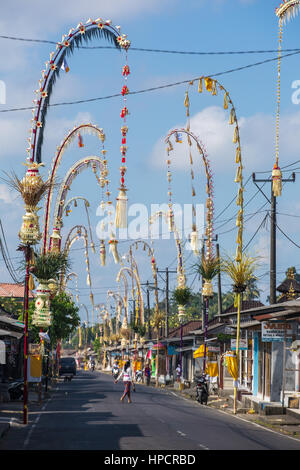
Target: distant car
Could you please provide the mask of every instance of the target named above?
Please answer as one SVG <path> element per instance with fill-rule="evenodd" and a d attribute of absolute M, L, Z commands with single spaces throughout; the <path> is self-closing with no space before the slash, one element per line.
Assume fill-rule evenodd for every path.
<path fill-rule="evenodd" d="M 62 357 L 60 358 L 59 371 L 59 375 L 70 374 L 76 375 L 76 362 L 74 358 L 70 357 Z"/>

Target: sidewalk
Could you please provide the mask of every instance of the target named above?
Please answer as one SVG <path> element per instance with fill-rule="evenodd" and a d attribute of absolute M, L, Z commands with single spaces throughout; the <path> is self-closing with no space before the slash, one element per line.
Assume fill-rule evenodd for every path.
<path fill-rule="evenodd" d="M 300 439 L 300 410 L 294 410 L 290 409 L 281 411 L 277 414 L 271 414 L 267 415 L 263 413 L 263 410 L 259 411 L 255 411 L 254 408 L 249 407 L 243 407 L 243 403 L 239 402 L 237 404 L 237 413 L 235 416 L 233 409 L 233 390 L 228 392 L 227 396 L 220 397 L 217 395 L 210 395 L 208 401 L 208 407 L 213 408 L 226 413 L 246 420 L 281 433 L 295 438 Z M 180 391 L 177 389 L 172 388 L 172 391 L 176 393 L 179 396 L 195 401 L 196 397 L 195 389 L 191 388 Z M 198 405 L 202 407 L 206 405 Z M 275 409 L 280 409 L 276 407 Z"/>
<path fill-rule="evenodd" d="M 1 402 L 0 403 L 0 440 L 8 432 L 11 426 L 16 425 L 20 426 L 23 425 L 23 412 L 24 404 L 23 399 L 18 400 Z M 29 389 L 28 396 L 28 413 L 36 410 L 41 408 L 44 404 L 46 399 L 48 399 L 51 392 L 52 387 L 48 385 L 48 392 L 46 393 L 42 390 L 42 400 L 40 404 L 39 399 L 39 394 L 35 391 Z"/>

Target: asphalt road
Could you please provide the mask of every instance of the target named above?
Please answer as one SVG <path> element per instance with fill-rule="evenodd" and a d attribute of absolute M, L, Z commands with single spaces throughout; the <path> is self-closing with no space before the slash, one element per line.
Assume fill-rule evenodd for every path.
<path fill-rule="evenodd" d="M 29 425 L 14 425 L 0 442 L 0 450 L 128 450 L 282 450 L 300 450 L 300 441 L 279 434 L 238 418 L 177 396 L 171 392 L 140 385 L 136 386 L 136 393 L 132 393 L 132 404 L 119 401 L 124 388 L 122 383 L 114 384 L 111 376 L 97 372 L 79 371 L 72 381 L 60 383 L 52 392 L 51 399 L 45 402 L 41 408 L 34 412 L 29 411 Z"/>

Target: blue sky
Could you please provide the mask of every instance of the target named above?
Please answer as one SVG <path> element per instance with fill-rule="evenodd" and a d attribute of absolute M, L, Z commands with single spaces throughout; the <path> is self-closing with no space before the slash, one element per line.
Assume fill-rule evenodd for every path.
<path fill-rule="evenodd" d="M 131 41 L 132 47 L 185 51 L 239 51 L 276 49 L 278 45 L 278 23 L 274 12 L 278 0 L 247 0 L 185 1 L 169 0 L 142 2 L 136 0 L 107 2 L 99 1 L 51 2 L 51 9 L 38 1 L 19 1 L 1 6 L 0 35 L 58 41 L 72 27 L 91 18 L 111 19 Z M 186 84 L 151 92 L 129 96 L 127 180 L 129 203 L 153 204 L 167 202 L 166 155 L 161 142 L 170 130 L 186 124 L 185 108 L 183 104 Z M 245 182 L 252 172 L 271 171 L 274 157 L 277 66 L 275 62 L 220 76 L 219 81 L 230 91 L 240 122 Z M 235 219 L 230 220 L 236 212 L 235 202 L 221 215 L 220 214 L 236 194 L 234 152 L 232 141 L 232 128 L 227 124 L 228 116 L 222 108 L 223 99 L 206 93 L 198 95 L 196 85 L 190 95 L 191 109 L 191 128 L 206 146 L 214 175 L 216 227 L 222 252 L 232 254 L 235 250 Z M 232 55 L 184 55 L 133 51 L 127 57 L 132 72 L 128 79 L 129 90 L 134 91 L 221 72 L 275 57 L 277 53 Z M 90 122 L 103 128 L 107 138 L 106 144 L 113 200 L 116 196 L 119 182 L 121 109 L 122 99 L 114 99 L 51 108 L 48 112 L 43 150 L 44 174 L 48 173 L 56 148 L 73 125 Z M 124 56 L 115 50 L 92 49 L 76 51 L 68 61 L 70 72 L 62 75 L 55 87 L 51 102 L 56 103 L 104 96 L 120 92 L 123 84 L 121 72 Z M 1 62 L 0 77 L 6 84 L 6 104 L 0 104 L 0 110 L 31 105 L 45 63 L 53 49 L 52 45 L 0 39 Z M 300 124 L 300 105 L 292 103 L 292 82 L 300 80 L 299 55 L 282 60 L 280 163 L 282 167 L 299 160 L 298 131 Z M 3 171 L 15 170 L 20 176 L 24 170 L 22 163 L 26 159 L 27 133 L 30 127 L 31 111 L 0 113 L 0 158 Z M 0 215 L 6 235 L 12 261 L 18 263 L 16 249 L 23 210 L 22 203 L 0 183 Z M 278 224 L 294 242 L 299 243 L 299 213 L 298 180 L 293 184 L 287 184 L 278 200 Z M 93 289 L 96 303 L 105 302 L 108 288 L 118 288 L 115 279 L 119 268 L 110 258 L 106 269 L 99 265 L 99 248 L 96 255 L 90 254 Z M 92 172 L 87 171 L 79 176 L 73 185 L 69 196 L 85 196 L 91 203 L 90 214 L 96 242 L 96 227 L 99 221 L 96 211 L 100 201 L 100 192 Z M 265 199 L 258 192 L 250 180 L 245 191 L 246 216 L 262 209 L 245 224 L 244 242 L 251 239 L 266 213 Z M 189 174 L 186 170 L 188 157 L 182 148 L 174 156 L 174 202 L 191 204 Z M 263 301 L 268 293 L 269 234 L 268 225 L 259 231 L 249 246 L 249 253 L 262 256 L 259 272 Z M 79 149 L 76 141 L 66 152 L 59 173 L 60 178 L 81 157 L 100 154 L 96 138 L 84 136 L 84 148 Z M 297 248 L 278 232 L 278 285 L 289 265 L 297 265 L 300 271 Z M 82 243 L 78 242 L 72 249 L 73 270 L 79 274 L 80 301 L 89 305 L 89 290 L 86 284 Z M 176 269 L 176 251 L 174 240 L 155 242 L 158 269 Z M 299 17 L 284 26 L 283 48 L 298 48 Z M 140 249 L 136 254 L 142 282 L 151 280 L 150 262 Z M 195 168 L 198 173 L 197 203 L 204 203 L 205 183 L 202 166 L 195 160 Z M 70 228 L 84 220 L 85 214 L 79 206 L 65 221 L 64 238 Z M 11 281 L 2 261 L 0 267 L 2 282 Z M 191 274 L 189 283 L 196 292 L 199 288 L 199 281 Z M 129 243 L 121 242 L 119 254 L 127 253 Z M 223 292 L 230 289 L 230 281 L 223 278 Z M 188 251 L 186 268 L 195 262 Z M 171 288 L 175 286 L 175 274 L 171 278 Z M 270 194 L 270 185 L 265 185 L 266 191 Z M 108 44 L 93 42 L 93 46 Z"/>

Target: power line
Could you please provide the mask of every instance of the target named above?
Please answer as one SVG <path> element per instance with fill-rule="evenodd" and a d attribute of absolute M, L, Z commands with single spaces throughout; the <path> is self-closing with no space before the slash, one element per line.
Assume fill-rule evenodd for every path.
<path fill-rule="evenodd" d="M 254 54 L 273 53 L 277 53 L 279 49 L 257 50 L 250 50 L 228 51 L 193 51 L 171 50 L 160 49 L 146 48 L 130 47 L 129 51 L 145 52 L 164 53 L 170 54 L 191 55 L 235 55 Z M 10 36 L 0 35 L 1 39 L 13 40 L 18 41 L 45 44 L 51 44 L 56 46 L 58 43 L 57 41 L 38 39 L 26 38 Z M 88 49 L 92 50 L 103 49 L 116 50 L 115 46 L 79 46 L 75 46 L 79 49 Z M 294 48 L 290 49 L 282 49 L 282 52 L 293 52 L 300 51 L 300 48 Z"/>
<path fill-rule="evenodd" d="M 196 77 L 191 79 L 185 80 L 149 88 L 135 91 L 129 91 L 128 95 L 134 95 L 146 93 L 176 86 L 193 82 L 197 80 L 202 77 Z M 105 100 L 117 97 L 121 97 L 123 95 L 121 93 L 118 93 L 105 96 L 79 100 L 73 101 L 48 104 L 49 107 L 65 106 Z M 225 71 L 206 75 L 213 78 L 227 74 L 228 74 L 254 67 L 275 61 L 279 60 L 276 56 L 275 58 L 267 59 L 266 60 L 231 69 Z M 0 110 L 0 113 L 4 113 L 20 111 L 31 110 L 36 107 L 31 106 L 26 107 L 10 108 L 8 109 Z M 298 51 L 281 56 L 284 58 L 292 56 L 300 53 L 300 50 L 296 50 Z"/>

